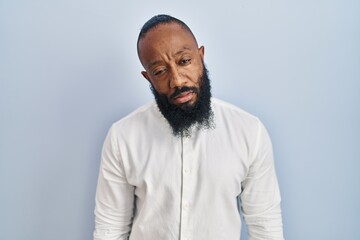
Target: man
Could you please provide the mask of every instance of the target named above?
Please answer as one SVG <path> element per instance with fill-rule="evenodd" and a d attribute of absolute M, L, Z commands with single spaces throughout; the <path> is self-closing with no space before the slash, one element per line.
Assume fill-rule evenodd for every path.
<path fill-rule="evenodd" d="M 232 105 L 211 97 L 209 79 L 204 63 L 204 47 L 199 47 L 193 34 L 187 25 L 181 21 L 168 15 L 159 15 L 150 19 L 143 27 L 140 32 L 137 45 L 139 58 L 145 70 L 141 73 L 150 84 L 156 101 L 140 108 L 114 124 L 109 131 L 103 149 L 96 198 L 94 240 L 118 240 L 122 239 L 139 240 L 177 240 L 181 239 L 206 240 L 240 240 L 241 224 L 239 213 L 240 201 L 250 240 L 266 239 L 277 240 L 283 239 L 279 189 L 274 167 L 271 142 L 263 125 L 257 118 Z"/>

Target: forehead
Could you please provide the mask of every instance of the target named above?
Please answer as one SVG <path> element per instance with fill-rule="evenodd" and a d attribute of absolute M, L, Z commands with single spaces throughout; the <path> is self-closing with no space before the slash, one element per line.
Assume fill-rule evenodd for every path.
<path fill-rule="evenodd" d="M 147 61 L 149 57 L 152 58 L 156 57 L 156 55 L 170 55 L 175 53 L 182 49 L 195 50 L 197 49 L 197 44 L 195 39 L 191 33 L 186 29 L 180 25 L 176 23 L 169 23 L 165 24 L 161 24 L 152 29 L 148 32 L 145 35 L 139 42 L 139 55 L 141 62 Z"/>

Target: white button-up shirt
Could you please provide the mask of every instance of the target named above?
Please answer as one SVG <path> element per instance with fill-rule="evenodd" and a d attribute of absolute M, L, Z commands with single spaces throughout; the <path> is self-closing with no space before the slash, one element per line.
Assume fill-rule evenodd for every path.
<path fill-rule="evenodd" d="M 248 228 L 249 240 L 283 240 L 279 190 L 274 166 L 271 142 L 263 125 L 257 118 L 232 105 L 213 98 L 212 107 L 214 114 L 215 128 L 206 130 L 193 130 L 191 137 L 175 137 L 167 121 L 160 113 L 155 102 L 144 106 L 114 124 L 111 128 L 104 143 L 96 196 L 94 240 L 120 240 L 124 239 L 137 240 L 240 240 L 241 222 L 239 211 L 239 202 Z"/>

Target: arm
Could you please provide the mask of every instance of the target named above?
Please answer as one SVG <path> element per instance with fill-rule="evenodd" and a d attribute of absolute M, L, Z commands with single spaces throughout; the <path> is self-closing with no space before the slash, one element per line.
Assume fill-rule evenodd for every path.
<path fill-rule="evenodd" d="M 270 139 L 264 126 L 259 122 L 257 137 L 257 141 L 252 158 L 248 174 L 242 185 L 243 190 L 240 196 L 242 205 L 242 209 L 245 221 L 248 227 L 249 240 L 283 240 L 282 219 L 280 205 L 281 199 L 274 165 L 272 147 Z"/>
<path fill-rule="evenodd" d="M 124 240 L 128 239 L 131 229 L 133 215 L 134 195 L 134 187 L 128 184 L 125 174 L 118 146 L 111 129 L 110 129 L 103 146 L 102 154 L 95 200 L 96 205 L 95 210 L 95 223 L 94 240 Z"/>

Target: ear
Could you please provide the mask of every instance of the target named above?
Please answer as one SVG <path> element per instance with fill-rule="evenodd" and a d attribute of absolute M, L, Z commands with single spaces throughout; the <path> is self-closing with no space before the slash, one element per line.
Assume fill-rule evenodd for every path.
<path fill-rule="evenodd" d="M 204 46 L 202 46 L 198 48 L 199 53 L 201 57 L 202 61 L 204 61 Z"/>
<path fill-rule="evenodd" d="M 144 78 L 150 82 L 150 79 L 147 72 L 146 71 L 142 71 L 141 73 Z"/>

